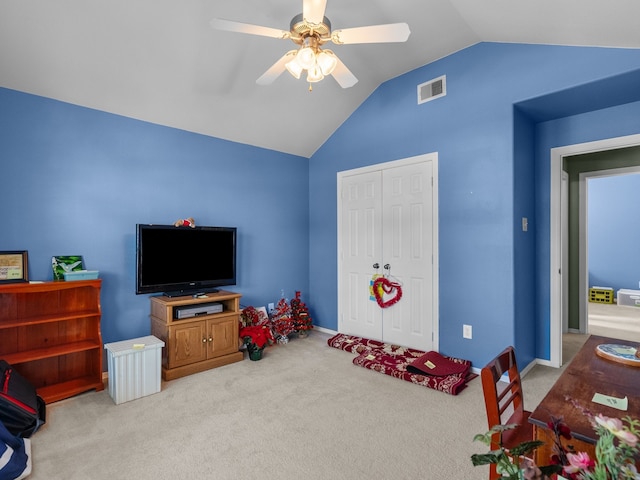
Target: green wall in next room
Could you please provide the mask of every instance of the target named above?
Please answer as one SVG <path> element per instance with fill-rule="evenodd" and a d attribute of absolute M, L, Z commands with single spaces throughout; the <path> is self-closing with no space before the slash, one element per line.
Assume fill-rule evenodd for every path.
<path fill-rule="evenodd" d="M 569 262 L 568 315 L 568 329 L 580 330 L 579 306 L 580 302 L 579 287 L 579 268 L 580 258 L 579 254 L 580 236 L 580 195 L 579 186 L 580 174 L 587 172 L 594 172 L 640 166 L 640 146 L 620 149 L 611 150 L 580 155 L 571 156 L 564 159 L 563 170 L 569 174 L 569 189 L 568 194 L 569 204 L 568 220 L 569 224 L 568 235 Z M 610 235 L 617 235 L 613 231 Z M 612 211 L 613 216 L 616 211 Z"/>

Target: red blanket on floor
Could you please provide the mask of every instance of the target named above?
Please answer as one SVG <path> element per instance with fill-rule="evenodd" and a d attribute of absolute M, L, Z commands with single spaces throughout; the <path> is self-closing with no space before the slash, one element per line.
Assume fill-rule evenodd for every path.
<path fill-rule="evenodd" d="M 407 381 L 453 395 L 457 395 L 466 385 L 468 381 L 478 376 L 470 373 L 471 361 L 441 355 L 436 352 L 428 352 L 399 346 L 359 337 L 342 334 L 338 334 L 327 340 L 329 346 L 357 354 L 353 360 L 354 364 Z M 430 359 L 435 368 L 424 368 L 425 363 Z M 419 370 L 431 370 L 435 373 L 447 373 L 443 375 L 437 374 L 423 373 Z M 425 357 L 427 353 L 432 354 Z"/>

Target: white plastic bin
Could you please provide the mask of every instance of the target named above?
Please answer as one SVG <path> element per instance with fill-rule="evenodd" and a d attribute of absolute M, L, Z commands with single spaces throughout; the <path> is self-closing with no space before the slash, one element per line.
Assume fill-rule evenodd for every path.
<path fill-rule="evenodd" d="M 624 289 L 620 289 L 617 293 L 617 305 L 640 307 L 640 290 Z"/>
<path fill-rule="evenodd" d="M 130 340 L 105 344 L 104 347 L 107 351 L 108 361 L 108 386 L 109 394 L 117 405 L 122 403 L 160 392 L 161 386 L 161 355 L 164 342 L 152 335 Z"/>

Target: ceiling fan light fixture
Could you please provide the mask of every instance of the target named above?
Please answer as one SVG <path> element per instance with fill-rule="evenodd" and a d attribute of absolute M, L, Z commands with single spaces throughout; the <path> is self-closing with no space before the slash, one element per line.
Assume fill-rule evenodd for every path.
<path fill-rule="evenodd" d="M 406 42 L 411 32 L 407 23 L 399 23 L 365 26 L 332 31 L 331 21 L 324 15 L 327 0 L 302 0 L 304 10 L 290 21 L 289 31 L 215 18 L 210 22 L 213 27 L 220 30 L 291 40 L 296 46 L 294 50 L 289 51 L 273 64 L 256 82 L 261 85 L 271 84 L 286 68 L 294 78 L 299 79 L 306 69 L 308 82 L 317 82 L 331 74 L 342 88 L 349 88 L 356 84 L 358 80 L 332 51 L 320 48 L 328 42 L 340 45 L 345 44 Z"/>
<path fill-rule="evenodd" d="M 317 57 L 317 63 L 321 70 L 324 76 L 330 75 L 334 70 L 337 64 L 337 58 L 334 53 L 330 50 L 324 50 L 319 53 Z"/>
<path fill-rule="evenodd" d="M 318 65 L 316 65 L 307 70 L 307 81 L 310 83 L 315 83 L 321 81 L 324 77 L 324 76 L 321 69 Z"/>
<path fill-rule="evenodd" d="M 312 68 L 316 62 L 316 57 L 315 53 L 311 47 L 302 47 L 298 52 L 296 56 L 296 61 L 300 66 L 301 68 L 306 69 Z"/>
<path fill-rule="evenodd" d="M 294 59 L 289 62 L 285 64 L 286 69 L 288 70 L 291 75 L 297 79 L 300 79 L 300 77 L 304 69 L 303 69 L 297 61 L 295 57 Z"/>
<path fill-rule="evenodd" d="M 303 69 L 309 69 L 316 65 L 316 53 L 318 50 L 318 39 L 313 36 L 308 36 L 303 39 L 301 46 L 296 55 L 296 60 Z"/>

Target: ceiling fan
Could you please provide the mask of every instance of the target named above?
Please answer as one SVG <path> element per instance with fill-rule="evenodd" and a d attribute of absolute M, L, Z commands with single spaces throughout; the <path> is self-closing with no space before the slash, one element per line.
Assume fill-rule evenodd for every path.
<path fill-rule="evenodd" d="M 408 39 L 410 32 L 407 23 L 399 23 L 350 28 L 332 31 L 329 19 L 324 16 L 327 0 L 303 0 L 303 12 L 291 19 L 289 31 L 215 18 L 210 23 L 212 27 L 221 30 L 291 40 L 299 47 L 286 53 L 261 76 L 255 82 L 260 85 L 269 85 L 287 69 L 298 80 L 306 70 L 306 78 L 311 92 L 311 84 L 322 80 L 325 76 L 332 75 L 342 88 L 349 88 L 359 81 L 331 50 L 322 48 L 323 45 L 330 41 L 337 45 L 346 44 L 404 42 Z"/>

